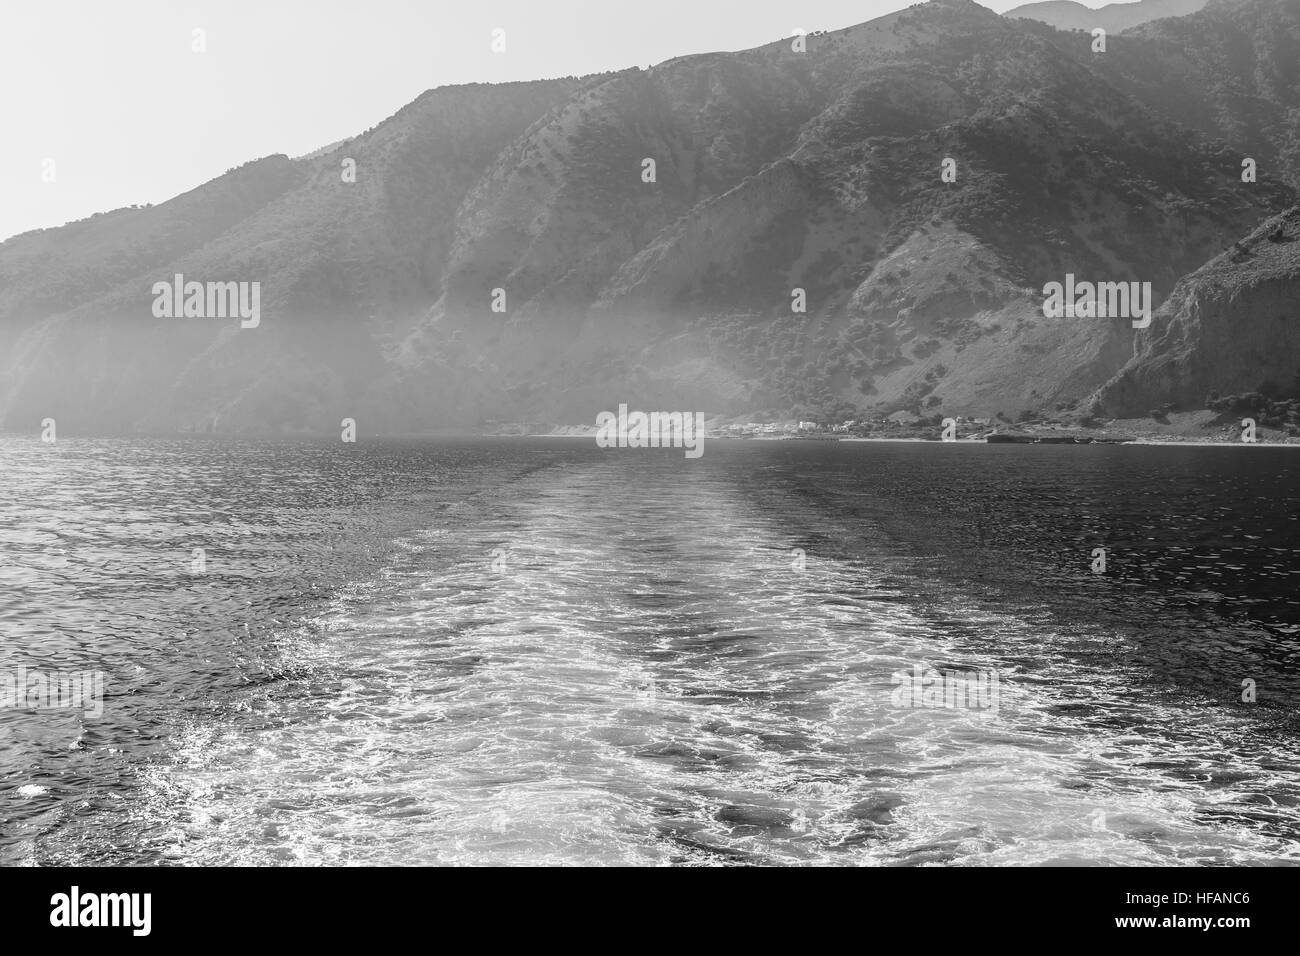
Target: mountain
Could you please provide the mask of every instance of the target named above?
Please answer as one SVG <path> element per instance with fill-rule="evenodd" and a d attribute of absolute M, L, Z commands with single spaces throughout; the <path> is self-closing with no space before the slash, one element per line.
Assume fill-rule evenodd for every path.
<path fill-rule="evenodd" d="M 1212 0 L 1199 14 L 1145 24 L 1120 37 L 1107 54 L 1112 82 L 1129 95 L 1143 101 L 1178 125 L 1225 143 L 1294 187 L 1300 188 L 1300 54 L 1300 0 L 1262 0 L 1255 2 Z"/>
<path fill-rule="evenodd" d="M 854 417 L 857 409 L 968 412 L 1050 410 L 1090 392 L 1132 353 L 1133 333 L 1126 323 L 1043 321 L 1041 288 L 1069 272 L 1152 282 L 1158 294 L 1295 195 L 1276 180 L 1252 190 L 1239 189 L 1237 156 L 1170 123 L 1139 99 L 1116 88 L 1111 60 L 1099 64 L 1085 41 L 1018 27 L 972 3 L 932 3 L 810 41 L 807 55 L 793 54 L 787 41 L 742 54 L 692 58 L 613 78 L 522 147 L 540 156 L 544 142 L 568 144 L 559 192 L 529 191 L 516 161 L 500 164 L 468 206 L 445 294 L 410 347 L 410 369 L 436 369 L 437 382 L 453 381 L 458 418 L 495 417 L 586 421 L 630 394 L 653 408 L 681 403 L 720 412 Z M 721 137 L 728 157 L 751 158 L 727 179 L 700 183 L 693 171 L 716 168 Z M 637 155 L 659 155 L 662 187 L 648 191 L 635 175 Z M 650 119 L 658 140 L 631 142 L 629 115 Z M 486 303 L 494 286 L 513 296 L 510 316 L 491 314 Z M 948 156 L 959 159 L 958 183 L 942 183 L 938 164 Z M 811 304 L 806 316 L 790 313 L 794 288 L 806 288 Z M 414 404 L 446 412 L 448 396 L 440 392 Z M 626 109 L 629 102 L 654 103 L 655 113 Z M 767 114 L 752 127 L 745 107 Z"/>
<path fill-rule="evenodd" d="M 1007 17 L 1040 21 L 1060 30 L 1091 30 L 1102 27 L 1109 34 L 1114 34 L 1153 20 L 1184 16 L 1198 11 L 1206 5 L 1207 0 L 1137 0 L 1133 2 L 1111 3 L 1095 9 L 1070 0 L 1046 0 L 1046 2 L 1031 3 L 1006 11 L 1003 15 Z"/>
<path fill-rule="evenodd" d="M 435 89 L 363 135 L 295 160 L 271 156 L 154 208 L 118 212 L 0 243 L 0 425 L 33 429 L 47 415 L 67 430 L 333 431 L 348 416 L 373 433 L 476 427 L 485 420 L 588 422 L 618 404 L 725 415 L 823 418 L 887 413 L 1009 415 L 1067 410 L 1112 379 L 1152 336 L 1123 319 L 1044 319 L 1043 286 L 1071 274 L 1100 281 L 1148 281 L 1158 302 L 1235 240 L 1297 202 L 1295 0 L 1217 0 L 1196 14 L 1139 26 L 1093 54 L 1090 36 L 996 15 L 969 0 L 935 0 L 853 27 L 743 51 L 683 57 L 651 67 L 581 78 Z M 237 320 L 154 318 L 152 286 L 179 273 L 192 280 L 261 282 L 261 325 L 243 329 Z M 1242 156 L 1259 160 L 1258 183 L 1241 182 Z"/>
<path fill-rule="evenodd" d="M 170 430 L 265 431 L 324 428 L 326 419 L 345 417 L 385 369 L 384 342 L 400 335 L 433 299 L 452 240 L 456 209 L 485 167 L 532 123 L 568 98 L 581 84 L 570 79 L 525 84 L 477 85 L 430 91 L 373 129 L 325 153 L 297 160 L 277 156 L 244 166 L 169 202 L 144 210 L 122 210 L 64 227 L 30 233 L 0 243 L 0 421 L 10 427 L 28 426 L 46 416 L 81 430 Z M 260 281 L 263 322 L 256 330 L 217 320 L 156 319 L 152 312 L 154 282 L 170 282 L 176 272 L 196 281 Z M 343 160 L 356 161 L 356 182 L 343 182 Z"/>
<path fill-rule="evenodd" d="M 125 208 L 53 229 L 37 230 L 13 238 L 0 245 L 0 334 L 12 337 L 49 316 L 60 314 L 139 274 L 162 271 L 176 257 L 203 247 L 302 181 L 302 169 L 281 156 L 249 163 L 206 186 L 158 206 Z"/>

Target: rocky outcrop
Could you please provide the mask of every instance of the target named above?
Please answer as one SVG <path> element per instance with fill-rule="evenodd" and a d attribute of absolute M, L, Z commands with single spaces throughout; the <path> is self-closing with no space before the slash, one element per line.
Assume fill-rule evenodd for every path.
<path fill-rule="evenodd" d="M 1300 373 L 1300 210 L 1300 206 L 1268 220 L 1226 252 L 1181 280 L 1154 317 L 1151 328 L 1139 334 L 1133 359 L 1094 396 L 1097 413 L 1115 417 L 1139 417 L 1165 402 L 1184 409 L 1205 407 L 1210 397 L 1253 392 L 1278 397 L 1295 395 Z"/>

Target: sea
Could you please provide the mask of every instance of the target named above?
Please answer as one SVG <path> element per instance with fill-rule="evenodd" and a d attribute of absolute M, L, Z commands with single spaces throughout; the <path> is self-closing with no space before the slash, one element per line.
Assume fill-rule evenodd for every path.
<path fill-rule="evenodd" d="M 1295 865 L 1300 859 L 1300 452 L 1296 448 L 709 440 L 696 460 L 675 449 L 600 449 L 591 438 L 488 438 L 356 441 L 39 437 L 0 434 L 0 865 Z M 82 674 L 98 701 L 30 692 Z"/>

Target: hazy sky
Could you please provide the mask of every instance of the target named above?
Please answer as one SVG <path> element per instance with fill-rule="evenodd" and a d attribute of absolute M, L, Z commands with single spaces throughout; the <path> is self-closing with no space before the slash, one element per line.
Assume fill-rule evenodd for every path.
<path fill-rule="evenodd" d="M 5 0 L 0 15 L 0 118 L 5 144 L 0 150 L 0 238 L 130 204 L 164 201 L 248 160 L 279 152 L 296 156 L 368 129 L 432 86 L 583 74 L 649 64 L 687 53 L 743 49 L 803 30 L 842 28 L 911 5 L 907 0 L 541 0 L 207 0 Z M 491 31 L 506 29 L 506 53 L 491 52 Z M 195 29 L 205 30 L 206 53 L 193 52 Z M 1000 13 L 1021 0 L 983 0 Z M 42 179 L 53 159 L 53 183 Z"/>

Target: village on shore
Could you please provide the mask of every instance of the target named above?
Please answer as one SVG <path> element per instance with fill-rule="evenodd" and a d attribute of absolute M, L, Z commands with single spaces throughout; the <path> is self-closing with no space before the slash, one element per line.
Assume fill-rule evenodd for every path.
<path fill-rule="evenodd" d="M 1244 440 L 1238 422 L 1208 411 L 1169 414 L 1158 419 L 1072 420 L 1054 418 L 1012 421 L 1006 418 L 934 415 L 926 417 L 903 411 L 880 418 L 849 419 L 837 422 L 791 419 L 760 421 L 714 417 L 706 420 L 705 437 L 710 440 L 873 441 L 949 441 L 1018 444 L 1120 444 L 1127 443 L 1300 445 L 1300 438 L 1284 430 L 1260 426 L 1254 441 Z M 485 422 L 485 433 L 498 436 L 589 437 L 596 435 L 595 424 L 569 425 L 535 422 L 493 422 Z"/>

